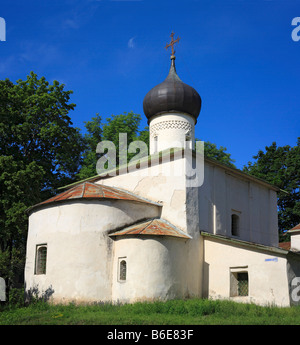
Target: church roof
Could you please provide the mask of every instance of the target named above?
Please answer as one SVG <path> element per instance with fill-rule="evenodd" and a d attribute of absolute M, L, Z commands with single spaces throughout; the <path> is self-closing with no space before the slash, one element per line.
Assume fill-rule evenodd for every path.
<path fill-rule="evenodd" d="M 197 121 L 201 108 L 201 97 L 195 89 L 182 81 L 176 73 L 175 62 L 175 58 L 174 55 L 171 59 L 171 66 L 167 78 L 161 83 L 152 88 L 146 95 L 143 102 L 143 109 L 148 121 L 154 116 L 166 113 L 175 112 L 182 112 L 190 115 Z"/>
<path fill-rule="evenodd" d="M 279 248 L 287 250 L 290 250 L 291 248 L 291 243 L 290 241 L 288 242 L 280 242 L 279 244 Z"/>
<path fill-rule="evenodd" d="M 287 232 L 299 232 L 300 230 L 300 223 L 294 227 Z"/>
<path fill-rule="evenodd" d="M 129 192 L 114 187 L 106 186 L 89 182 L 85 182 L 80 184 L 79 184 L 74 187 L 67 190 L 66 191 L 55 196 L 29 208 L 28 211 L 30 211 L 38 206 L 46 205 L 48 204 L 60 202 L 68 200 L 81 199 L 113 199 L 131 201 L 146 203 L 151 204 L 158 206 L 162 206 L 162 205 L 146 199 Z"/>
<path fill-rule="evenodd" d="M 282 245 L 278 246 L 279 247 L 269 246 L 253 242 L 251 242 L 223 235 L 218 234 L 214 234 L 203 231 L 200 231 L 200 233 L 204 238 L 218 241 L 226 243 L 229 245 L 239 245 L 250 249 L 261 250 L 265 252 L 277 254 L 284 254 L 284 255 L 288 253 L 289 249 Z"/>
<path fill-rule="evenodd" d="M 144 235 L 167 236 L 176 237 L 187 239 L 192 239 L 189 235 L 168 222 L 162 219 L 153 219 L 141 223 L 132 225 L 121 230 L 109 234 L 109 236 L 113 236 Z"/>
<path fill-rule="evenodd" d="M 271 184 L 265 180 L 252 175 L 234 167 L 229 166 L 213 158 L 204 157 L 204 162 L 213 165 L 217 166 L 227 171 L 235 176 L 255 182 L 275 191 L 279 192 L 281 189 L 276 186 Z M 169 157 L 170 160 L 182 159 L 182 156 L 175 154 L 178 150 L 182 152 L 182 148 L 175 148 L 171 151 L 168 149 L 141 158 L 140 163 L 143 170 L 146 167 L 158 165 L 162 162 L 164 157 Z M 110 178 L 115 175 L 120 175 L 128 173 L 130 167 L 136 167 L 136 162 L 135 161 L 128 163 L 128 167 L 122 171 L 122 167 L 117 167 L 108 172 L 115 173 L 110 175 L 106 172 L 101 175 L 98 174 L 89 178 L 58 188 L 63 189 L 73 187 L 79 184 L 86 182 L 94 182 L 105 179 Z M 198 154 L 193 151 L 191 155 L 195 156 Z M 143 164 L 146 162 L 149 164 Z"/>

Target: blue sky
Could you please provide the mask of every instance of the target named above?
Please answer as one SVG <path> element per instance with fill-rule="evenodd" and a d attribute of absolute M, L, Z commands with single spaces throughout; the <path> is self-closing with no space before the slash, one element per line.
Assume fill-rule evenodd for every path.
<path fill-rule="evenodd" d="M 84 123 L 98 113 L 104 118 L 130 111 L 141 114 L 143 118 L 141 129 L 147 125 L 142 106 L 144 96 L 153 87 L 164 80 L 168 73 L 171 54 L 164 49 L 172 31 L 182 39 L 176 47 L 176 66 L 179 77 L 198 91 L 202 99 L 202 108 L 196 128 L 196 138 L 225 147 L 235 160 L 237 168 L 242 168 L 261 149 L 275 141 L 279 146 L 286 145 L 295 146 L 300 132 L 300 41 L 293 41 L 291 34 L 294 28 L 291 24 L 293 18 L 300 17 L 300 0 L 294 0 L 197 0 L 172 1 L 166 0 L 117 1 L 105 0 L 38 0 L 1 0 L 0 15 L 6 21 L 6 42 L 0 42 L 0 79 L 8 78 L 14 82 L 18 79 L 24 79 L 32 71 L 52 82 L 56 80 L 66 85 L 66 89 L 75 91 L 70 100 L 77 105 L 75 111 L 70 113 L 74 126 L 84 129 Z"/>

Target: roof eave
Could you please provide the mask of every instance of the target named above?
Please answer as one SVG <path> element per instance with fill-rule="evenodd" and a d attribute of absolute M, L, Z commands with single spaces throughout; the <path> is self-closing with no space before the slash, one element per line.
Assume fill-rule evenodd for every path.
<path fill-rule="evenodd" d="M 266 251 L 272 253 L 281 255 L 285 255 L 289 253 L 289 250 L 282 249 L 282 248 L 263 245 L 234 238 L 222 235 L 212 234 L 204 231 L 200 231 L 200 234 L 204 237 L 205 237 L 218 240 L 224 242 L 238 245 L 258 250 Z"/>

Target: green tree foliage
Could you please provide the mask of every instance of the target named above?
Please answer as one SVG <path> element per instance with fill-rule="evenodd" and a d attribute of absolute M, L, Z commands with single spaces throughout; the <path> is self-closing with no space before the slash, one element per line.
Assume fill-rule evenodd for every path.
<path fill-rule="evenodd" d="M 84 157 L 81 169 L 77 177 L 79 181 L 96 175 L 96 165 L 97 161 L 101 155 L 96 153 L 97 144 L 101 141 L 107 140 L 113 142 L 116 148 L 117 158 L 116 166 L 117 164 L 118 166 L 120 158 L 118 155 L 120 147 L 119 146 L 119 133 L 127 133 L 127 145 L 136 140 L 144 141 L 149 147 L 149 130 L 147 126 L 143 130 L 139 130 L 141 120 L 141 116 L 132 112 L 122 114 L 114 115 L 106 119 L 106 123 L 102 124 L 102 117 L 98 114 L 89 121 L 85 122 L 85 127 L 87 131 L 84 138 L 85 139 L 86 147 L 83 157 Z M 215 144 L 209 142 L 205 142 L 205 156 L 216 160 L 231 167 L 235 168 L 234 161 L 229 153 L 225 152 L 226 148 L 221 146 L 219 149 Z M 136 153 L 127 154 L 127 161 L 129 161 Z"/>
<path fill-rule="evenodd" d="M 27 220 L 26 209 L 32 205 L 41 201 L 54 194 L 58 186 L 71 182 L 79 169 L 83 144 L 82 138 L 79 130 L 72 127 L 72 123 L 68 113 L 75 108 L 75 104 L 69 103 L 71 91 L 64 91 L 64 85 L 56 81 L 51 85 L 43 77 L 39 79 L 32 71 L 25 81 L 19 79 L 15 84 L 9 80 L 0 80 L 0 188 L 1 192 L 0 203 L 0 275 L 6 279 L 8 286 L 13 285 L 13 278 L 21 272 L 24 266 L 27 231 Z"/>
<path fill-rule="evenodd" d="M 140 130 L 141 115 L 131 112 L 125 113 L 117 115 L 113 115 L 110 117 L 106 118 L 105 122 L 103 125 L 101 116 L 98 114 L 89 121 L 85 122 L 85 127 L 87 131 L 84 137 L 86 145 L 83 162 L 80 172 L 77 176 L 79 180 L 85 179 L 96 175 L 96 164 L 101 154 L 96 152 L 98 143 L 102 141 L 109 141 L 113 142 L 116 148 L 117 159 L 116 160 L 116 165 L 118 166 L 120 161 L 119 152 L 120 148 L 119 143 L 119 133 L 127 133 L 127 145 L 136 140 L 144 141 L 148 146 L 149 140 L 149 132 L 147 126 L 144 130 Z M 134 154 L 128 154 L 125 160 L 129 161 Z"/>
<path fill-rule="evenodd" d="M 219 147 L 221 148 L 217 148 L 216 144 L 215 144 L 208 141 L 204 143 L 204 153 L 205 157 L 206 157 L 216 160 L 221 163 L 222 163 L 233 168 L 235 168 L 234 162 L 236 161 L 231 158 L 231 154 L 230 154 L 224 151 L 228 150 L 225 147 L 221 146 Z"/>
<path fill-rule="evenodd" d="M 300 223 L 300 141 L 300 137 L 299 137 L 296 146 L 292 147 L 288 145 L 280 147 L 278 147 L 274 141 L 270 147 L 265 147 L 265 152 L 260 150 L 257 155 L 252 157 L 257 161 L 253 162 L 249 162 L 247 166 L 244 167 L 244 171 L 259 178 L 261 178 L 280 188 L 281 190 L 278 194 L 279 230 L 281 236 L 285 230 L 288 230 Z"/>
<path fill-rule="evenodd" d="M 85 127 L 87 131 L 85 135 L 84 134 L 85 149 L 83 153 L 83 160 L 81 168 L 77 176 L 77 180 L 82 180 L 96 175 L 96 163 L 99 157 L 99 156 L 96 152 L 97 145 L 102 139 L 102 126 L 101 122 L 102 120 L 100 114 L 95 114 L 97 115 L 90 120 L 85 122 Z"/>

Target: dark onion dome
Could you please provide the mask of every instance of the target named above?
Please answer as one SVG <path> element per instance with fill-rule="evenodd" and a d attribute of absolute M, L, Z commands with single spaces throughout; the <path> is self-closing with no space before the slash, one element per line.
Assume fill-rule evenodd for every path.
<path fill-rule="evenodd" d="M 181 81 L 176 72 L 175 63 L 175 56 L 171 55 L 171 65 L 168 76 L 164 81 L 153 88 L 146 94 L 143 103 L 143 109 L 148 121 L 155 115 L 173 112 L 181 112 L 186 113 L 194 117 L 196 123 L 200 112 L 202 102 L 199 94 L 194 88 Z"/>

